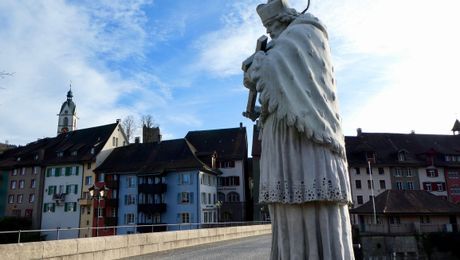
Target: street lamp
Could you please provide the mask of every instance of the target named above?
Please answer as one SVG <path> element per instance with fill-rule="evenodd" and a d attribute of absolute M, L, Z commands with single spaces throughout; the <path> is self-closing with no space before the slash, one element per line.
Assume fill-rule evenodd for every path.
<path fill-rule="evenodd" d="M 104 198 L 108 195 L 106 193 L 109 189 L 104 185 L 100 188 L 94 185 L 88 189 L 92 200 L 98 201 L 97 205 L 96 224 L 96 238 L 98 235 L 98 226 L 101 200 L 106 199 Z"/>
<path fill-rule="evenodd" d="M 217 222 L 220 222 L 220 209 L 223 203 L 221 202 L 223 201 L 218 200 L 215 204 L 215 205 L 217 209 Z"/>

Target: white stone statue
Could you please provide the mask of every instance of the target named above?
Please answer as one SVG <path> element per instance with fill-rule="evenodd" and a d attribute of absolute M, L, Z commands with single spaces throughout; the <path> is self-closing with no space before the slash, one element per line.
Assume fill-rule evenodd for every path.
<path fill-rule="evenodd" d="M 273 229 L 271 259 L 354 259 L 348 206 L 351 202 L 351 195 L 343 134 L 341 128 L 341 121 L 338 111 L 335 80 L 326 28 L 317 18 L 308 13 L 300 14 L 295 10 L 288 7 L 285 0 L 272 0 L 265 4 L 258 5 L 257 11 L 272 40 L 267 45 L 265 50 L 257 51 L 251 59 L 252 62 L 245 72 L 244 79 L 245 86 L 258 92 L 261 105 L 259 122 L 262 147 L 259 202 L 268 203 Z"/>

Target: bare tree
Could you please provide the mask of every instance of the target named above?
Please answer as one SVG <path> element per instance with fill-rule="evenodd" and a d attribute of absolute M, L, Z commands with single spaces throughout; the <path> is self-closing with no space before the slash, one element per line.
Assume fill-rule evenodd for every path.
<path fill-rule="evenodd" d="M 155 123 L 155 120 L 154 120 L 152 115 L 143 115 L 142 114 L 141 119 L 142 126 L 144 126 L 148 128 L 154 127 L 158 127 L 159 125 Z"/>
<path fill-rule="evenodd" d="M 134 117 L 131 115 L 129 115 L 122 120 L 122 125 L 123 127 L 129 143 L 130 142 L 131 142 L 132 137 L 136 128 L 136 125 Z"/>
<path fill-rule="evenodd" d="M 2 79 L 6 77 L 7 76 L 12 76 L 15 74 L 13 73 L 12 73 L 4 71 L 0 71 L 0 79 Z"/>

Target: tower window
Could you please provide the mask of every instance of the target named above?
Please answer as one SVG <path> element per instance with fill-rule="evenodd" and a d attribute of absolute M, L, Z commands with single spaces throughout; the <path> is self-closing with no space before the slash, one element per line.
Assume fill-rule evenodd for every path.
<path fill-rule="evenodd" d="M 64 117 L 63 122 L 64 126 L 68 126 L 68 118 L 66 117 Z"/>

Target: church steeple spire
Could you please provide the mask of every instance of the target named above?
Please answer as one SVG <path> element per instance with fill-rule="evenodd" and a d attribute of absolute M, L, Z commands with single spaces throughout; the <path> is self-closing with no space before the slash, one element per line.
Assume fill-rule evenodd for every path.
<path fill-rule="evenodd" d="M 62 105 L 59 113 L 58 116 L 59 117 L 58 122 L 57 132 L 58 134 L 70 131 L 76 130 L 77 125 L 76 106 L 73 100 L 72 86 L 70 83 L 69 90 L 67 93 L 67 99 Z"/>

